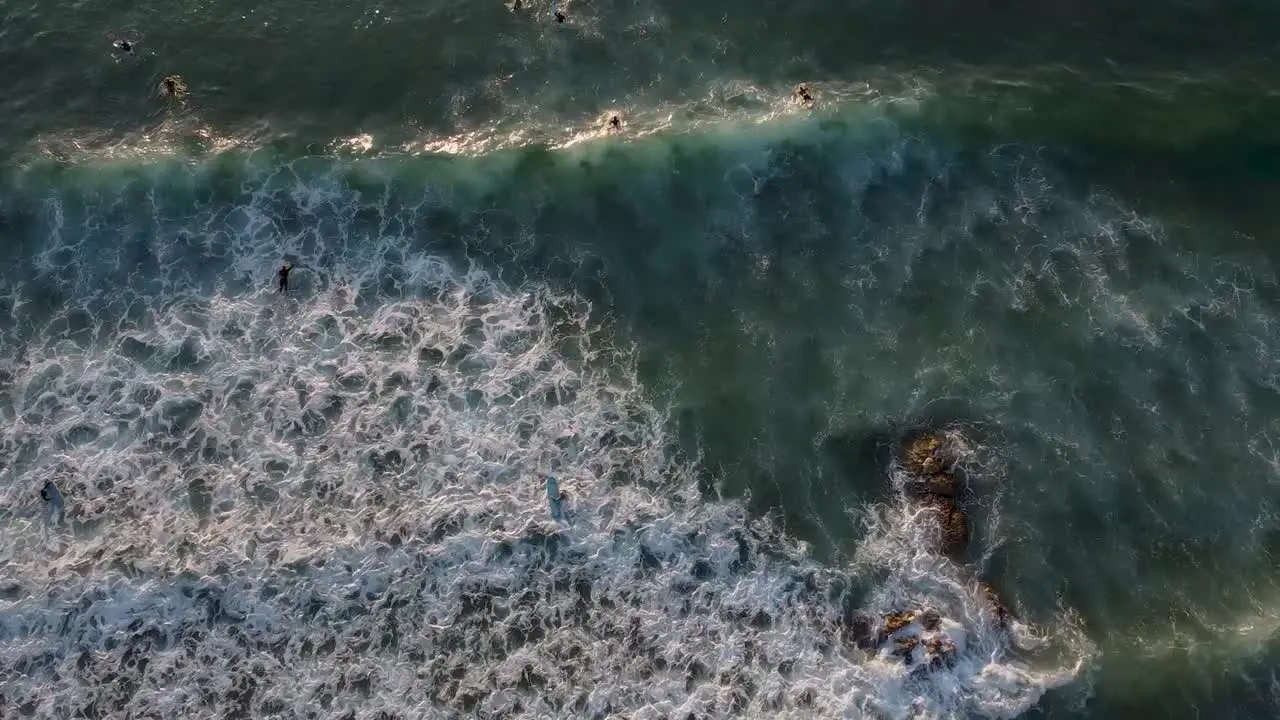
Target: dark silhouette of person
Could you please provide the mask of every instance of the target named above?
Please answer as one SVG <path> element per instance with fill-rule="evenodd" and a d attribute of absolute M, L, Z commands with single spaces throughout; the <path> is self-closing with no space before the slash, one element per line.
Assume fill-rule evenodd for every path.
<path fill-rule="evenodd" d="M 515 11 L 522 9 L 523 5 L 523 0 L 513 0 L 511 6 L 511 10 Z"/>
<path fill-rule="evenodd" d="M 133 56 L 133 47 L 130 41 L 122 39 L 118 39 L 113 42 L 113 45 L 116 49 Z"/>
<path fill-rule="evenodd" d="M 610 127 L 611 131 L 616 132 L 621 129 L 621 125 L 620 116 L 616 113 L 611 115 L 609 119 L 608 123 Z"/>
<path fill-rule="evenodd" d="M 289 274 L 292 269 L 291 264 L 282 264 L 277 274 L 280 293 L 286 293 L 288 289 L 288 282 Z"/>
<path fill-rule="evenodd" d="M 160 91 L 162 95 L 170 98 L 181 99 L 185 97 L 188 89 L 184 80 L 179 75 L 169 75 L 164 78 L 160 86 Z"/>
<path fill-rule="evenodd" d="M 814 107 L 815 101 L 807 85 L 808 84 L 801 83 L 793 92 L 793 97 L 807 107 Z"/>
<path fill-rule="evenodd" d="M 566 17 L 564 13 L 558 10 L 556 10 L 554 14 L 555 19 L 557 23 L 561 23 L 565 22 Z"/>

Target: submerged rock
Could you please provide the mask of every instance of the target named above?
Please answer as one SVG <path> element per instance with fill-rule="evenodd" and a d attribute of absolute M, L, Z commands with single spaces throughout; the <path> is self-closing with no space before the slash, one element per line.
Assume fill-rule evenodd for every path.
<path fill-rule="evenodd" d="M 967 516 L 955 503 L 941 502 L 934 505 L 933 511 L 937 518 L 941 529 L 941 538 L 939 550 L 944 554 L 950 557 L 954 557 L 963 553 L 967 548 L 969 540 Z"/>
<path fill-rule="evenodd" d="M 907 637 L 898 640 L 895 644 L 892 654 L 903 658 L 905 664 L 910 665 L 913 663 L 913 652 L 920 643 L 919 637 Z"/>
<path fill-rule="evenodd" d="M 953 665 L 957 651 L 955 643 L 949 638 L 944 636 L 931 638 L 925 642 L 930 668 L 937 669 L 945 666 L 949 667 Z"/>
<path fill-rule="evenodd" d="M 959 484 L 955 477 L 944 473 L 940 473 L 913 480 L 905 485 L 904 490 L 910 497 L 918 499 L 925 499 L 933 497 L 954 498 L 959 494 Z"/>
<path fill-rule="evenodd" d="M 875 646 L 875 637 L 873 631 L 873 618 L 858 614 L 849 613 L 842 619 L 841 628 L 841 634 L 844 642 L 851 643 L 857 647 L 864 649 L 869 649 Z"/>

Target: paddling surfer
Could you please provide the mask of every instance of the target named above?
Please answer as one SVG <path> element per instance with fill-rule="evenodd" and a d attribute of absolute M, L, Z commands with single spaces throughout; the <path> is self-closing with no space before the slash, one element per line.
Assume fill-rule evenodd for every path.
<path fill-rule="evenodd" d="M 289 274 L 292 269 L 292 265 L 287 263 L 281 265 L 277 273 L 279 293 L 286 293 L 288 289 L 288 284 Z"/>
<path fill-rule="evenodd" d="M 184 98 L 187 93 L 187 86 L 184 80 L 178 75 L 168 75 L 162 81 L 160 87 L 161 94 L 167 97 L 178 99 Z"/>

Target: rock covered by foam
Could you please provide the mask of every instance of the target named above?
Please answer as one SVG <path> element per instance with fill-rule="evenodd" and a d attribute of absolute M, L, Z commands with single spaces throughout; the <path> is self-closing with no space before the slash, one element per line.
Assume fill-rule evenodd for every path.
<path fill-rule="evenodd" d="M 877 621 L 861 618 L 867 625 L 868 633 L 860 647 L 883 659 L 896 659 L 911 667 L 935 669 L 952 666 L 957 653 L 964 648 L 965 632 L 961 624 L 944 619 L 936 608 L 926 607 L 884 613 Z M 878 630 L 871 632 L 871 624 L 879 624 Z"/>
<path fill-rule="evenodd" d="M 908 677 L 944 671 L 964 674 L 960 664 L 975 637 L 979 638 L 980 652 L 999 658 L 1013 641 L 1011 613 L 995 589 L 989 583 L 973 581 L 969 566 L 960 562 L 970 542 L 970 526 L 962 504 L 972 501 L 962 470 L 973 454 L 972 446 L 959 428 L 908 437 L 902 444 L 900 458 L 890 473 L 896 489 L 895 501 L 885 514 L 887 539 L 892 542 L 874 554 L 872 566 L 896 568 L 904 584 L 885 592 L 864 611 L 846 611 L 841 622 L 843 641 L 882 661 L 896 664 Z M 947 587 L 947 593 L 935 594 L 938 587 Z"/>

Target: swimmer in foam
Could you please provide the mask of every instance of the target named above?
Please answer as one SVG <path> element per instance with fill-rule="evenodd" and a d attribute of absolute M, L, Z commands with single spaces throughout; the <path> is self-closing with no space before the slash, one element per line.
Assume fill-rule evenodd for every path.
<path fill-rule="evenodd" d="M 131 41 L 124 39 L 116 39 L 112 41 L 113 48 L 118 51 L 125 53 L 131 56 L 134 55 L 133 44 Z"/>
<path fill-rule="evenodd" d="M 60 492 L 56 486 L 52 481 L 46 481 L 40 492 L 41 499 L 46 503 L 48 510 L 48 516 L 51 522 L 55 524 L 59 523 L 64 516 L 65 511 L 63 498 Z"/>
<path fill-rule="evenodd" d="M 816 102 L 806 83 L 801 83 L 794 89 L 792 97 L 796 102 L 801 104 L 808 109 L 812 109 L 815 106 Z"/>
<path fill-rule="evenodd" d="M 281 265 L 277 273 L 278 283 L 278 292 L 282 294 L 287 293 L 288 287 L 289 274 L 293 267 L 291 264 L 286 263 Z"/>
<path fill-rule="evenodd" d="M 557 521 L 563 520 L 563 502 L 565 498 L 564 494 L 559 490 L 557 481 L 554 476 L 549 475 L 546 479 L 546 488 L 551 516 Z"/>
<path fill-rule="evenodd" d="M 612 133 L 620 132 L 622 125 L 621 117 L 619 113 L 614 112 L 609 114 L 606 124 L 608 131 Z"/>

